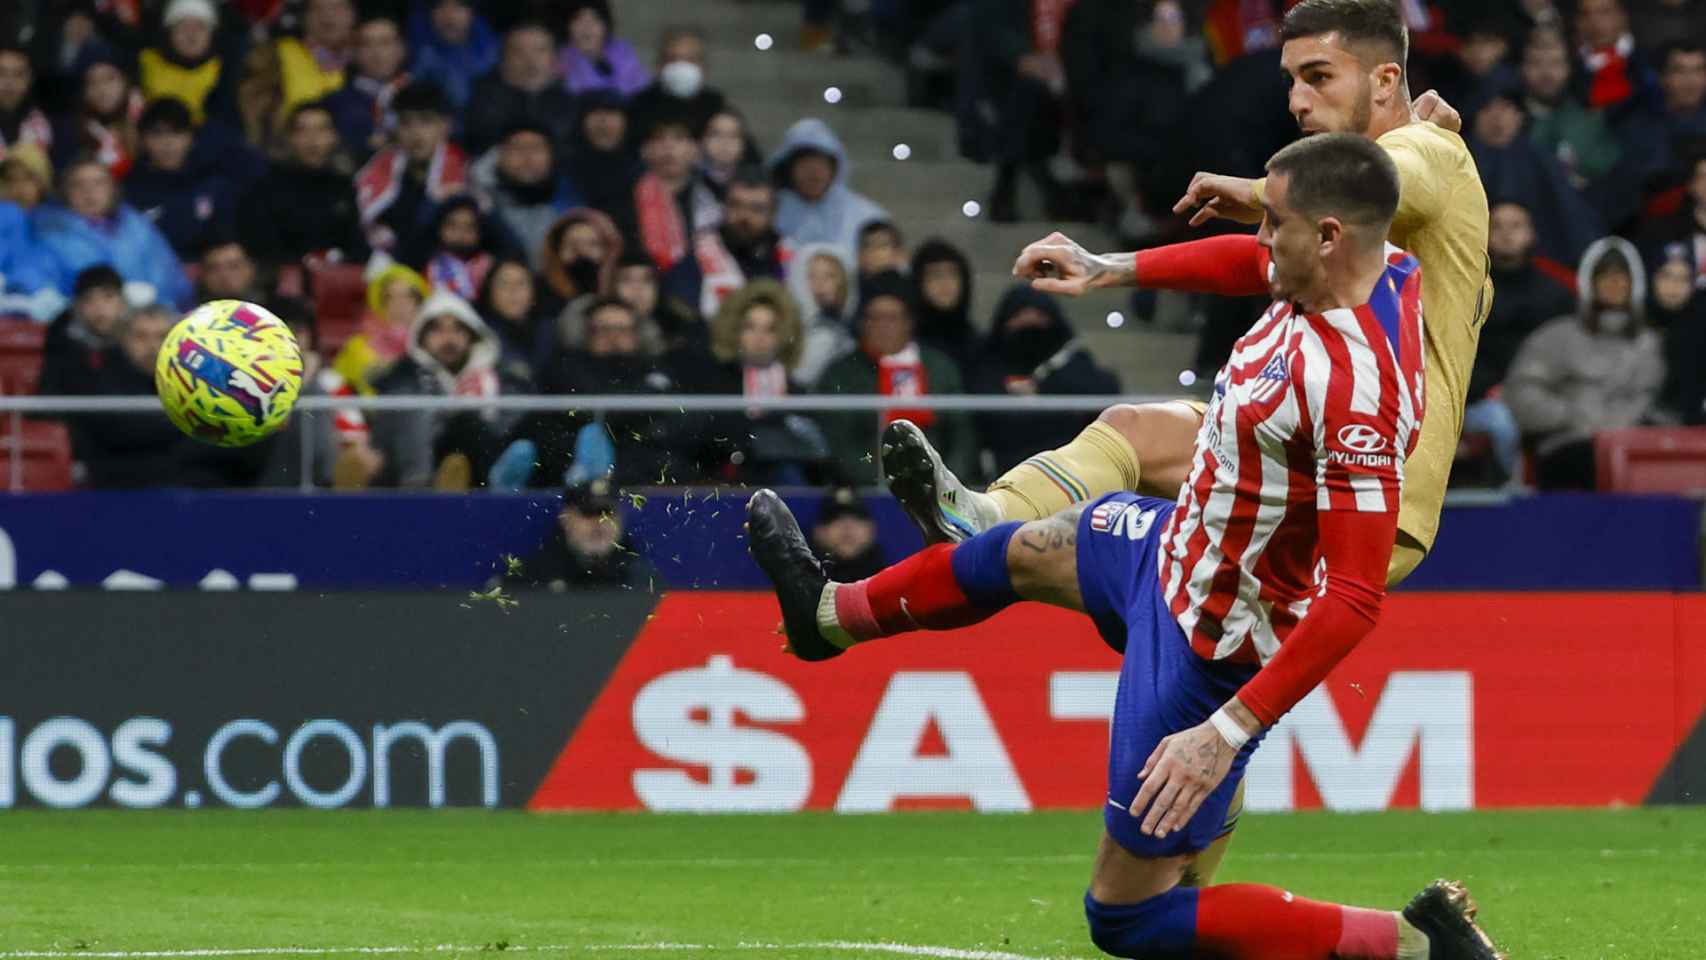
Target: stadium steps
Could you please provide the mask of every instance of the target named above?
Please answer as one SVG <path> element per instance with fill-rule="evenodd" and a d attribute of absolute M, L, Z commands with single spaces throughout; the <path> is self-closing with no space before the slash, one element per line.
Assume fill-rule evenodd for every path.
<path fill-rule="evenodd" d="M 828 122 L 845 143 L 852 164 L 854 186 L 885 206 L 901 225 L 911 246 L 935 235 L 957 245 L 971 259 L 975 270 L 973 314 L 980 327 L 986 326 L 995 304 L 1012 281 L 1007 271 L 1020 248 L 1059 226 L 1040 220 L 1001 225 L 990 223 L 985 212 L 970 218 L 962 210 L 968 199 L 985 205 L 993 174 L 991 168 L 960 159 L 953 118 L 945 113 L 906 107 L 904 76 L 898 68 L 862 51 L 846 58 L 797 51 L 801 8 L 790 0 L 704 0 L 685 6 L 653 0 L 615 0 L 617 29 L 647 57 L 654 55 L 660 30 L 677 23 L 694 23 L 707 33 L 708 82 L 724 91 L 745 115 L 761 146 L 768 152 L 796 120 L 816 116 Z M 1188 366 L 1194 350 L 1194 335 L 1155 332 L 1129 315 L 1128 299 L 1119 295 L 1101 294 L 1062 302 L 1067 314 L 1103 364 L 1117 370 L 1131 393 L 1176 391 L 1178 372 Z M 1092 248 L 1105 248 L 1111 240 L 1097 227 L 1074 223 L 1065 230 Z M 1022 185 L 1021 210 L 1036 211 L 1041 205 Z M 1116 310 L 1128 315 L 1121 329 L 1109 329 L 1107 315 Z M 760 51 L 753 41 L 761 33 L 771 35 L 770 49 Z M 840 92 L 839 102 L 827 102 L 823 93 L 832 86 Z M 906 144 L 907 159 L 895 159 L 895 145 Z"/>

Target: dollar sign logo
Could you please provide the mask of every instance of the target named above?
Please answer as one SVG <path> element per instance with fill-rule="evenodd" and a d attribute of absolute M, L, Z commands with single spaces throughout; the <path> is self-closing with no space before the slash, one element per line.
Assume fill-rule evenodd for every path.
<path fill-rule="evenodd" d="M 708 776 L 703 783 L 681 769 L 641 769 L 631 775 L 635 794 L 649 810 L 698 812 L 770 812 L 798 810 L 805 804 L 811 786 L 811 760 L 795 740 L 777 732 L 735 725 L 736 711 L 757 722 L 799 722 L 804 716 L 804 707 L 790 686 L 766 674 L 735 667 L 730 656 L 712 655 L 705 666 L 674 671 L 649 682 L 636 696 L 632 708 L 633 727 L 640 744 L 666 760 L 707 768 Z M 738 782 L 737 770 L 751 773 L 750 782 Z"/>

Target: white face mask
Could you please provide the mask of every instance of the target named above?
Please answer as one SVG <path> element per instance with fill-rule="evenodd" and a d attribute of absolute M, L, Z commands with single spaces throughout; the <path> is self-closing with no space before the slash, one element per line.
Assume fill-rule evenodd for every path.
<path fill-rule="evenodd" d="M 664 89 L 674 97 L 685 99 L 695 96 L 703 87 L 703 71 L 698 64 L 688 61 L 672 61 L 662 67 L 659 73 L 659 79 Z"/>

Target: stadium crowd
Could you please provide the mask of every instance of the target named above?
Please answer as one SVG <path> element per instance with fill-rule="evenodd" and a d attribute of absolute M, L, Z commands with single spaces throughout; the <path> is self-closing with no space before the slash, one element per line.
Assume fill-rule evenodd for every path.
<path fill-rule="evenodd" d="M 1110 394 L 1118 391 L 1049 296 L 1015 287 L 986 319 L 970 315 L 972 268 L 965 254 L 939 239 L 909 246 L 901 224 L 849 182 L 845 149 L 828 123 L 802 118 L 778 144 L 756 144 L 739 108 L 715 87 L 702 33 L 687 25 L 653 37 L 624 37 L 606 0 L 552 0 L 480 5 L 464 0 L 89 0 L 23 3 L 0 22 L 0 311 L 47 325 L 38 393 L 123 396 L 152 393 L 152 359 L 175 311 L 226 296 L 264 303 L 294 327 L 307 355 L 306 395 L 717 394 L 762 398 L 809 392 L 893 396 L 885 417 L 919 421 L 961 477 L 986 477 L 1076 434 L 1087 415 L 976 416 L 906 407 L 918 394 Z M 1591 486 L 1593 434 L 1634 424 L 1706 422 L 1706 14 L 1695 0 L 1580 0 L 1574 9 L 1513 2 L 1403 6 L 1412 23 L 1412 90 L 1436 87 L 1457 107 L 1492 201 L 1491 268 L 1497 291 L 1474 375 L 1468 430 L 1484 444 L 1487 482 L 1520 480 L 1525 449 L 1540 487 Z M 897 61 L 916 103 L 953 110 L 964 155 L 994 165 L 991 218 L 1017 218 L 1021 178 L 1035 181 L 1050 219 L 1104 221 L 1136 246 L 1186 237 L 1167 210 L 1195 168 L 1250 175 L 1295 132 L 1278 78 L 1277 0 L 1026 0 L 845 4 L 807 0 L 801 46 L 832 51 L 867 45 Z M 347 413 L 309 420 L 250 450 L 213 450 L 140 418 L 83 416 L 69 422 L 82 484 L 92 487 L 296 484 L 303 443 L 315 447 L 316 482 L 347 488 L 515 489 L 592 483 L 872 483 L 875 415 L 712 413 L 686 408 L 664 414 Z M 1210 370 L 1253 316 L 1250 303 L 1211 305 L 1200 366 Z"/>

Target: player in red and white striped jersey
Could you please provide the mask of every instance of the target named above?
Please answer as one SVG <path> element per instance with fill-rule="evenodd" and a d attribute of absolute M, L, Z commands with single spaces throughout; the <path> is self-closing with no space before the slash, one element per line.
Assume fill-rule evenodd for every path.
<path fill-rule="evenodd" d="M 1214 243 L 1217 270 L 1270 290 L 1276 303 L 1236 346 L 1197 434 L 1192 473 L 1176 502 L 1119 491 L 1042 521 L 1003 523 L 953 545 L 939 544 L 856 584 L 827 581 L 788 508 L 769 490 L 758 491 L 747 506 L 751 551 L 776 587 L 790 648 L 805 660 L 829 659 L 864 641 L 920 629 L 950 629 L 976 623 L 1023 599 L 1083 610 L 1124 658 L 1112 717 L 1105 830 L 1085 904 L 1093 942 L 1113 955 L 1327 960 L 1496 960 L 1462 887 L 1441 882 L 1426 888 L 1401 914 L 1306 900 L 1273 888 L 1246 884 L 1195 886 L 1181 883 L 1226 827 L 1232 797 L 1262 736 L 1371 631 L 1378 617 L 1397 526 L 1404 456 L 1416 443 L 1424 409 L 1422 278 L 1416 259 L 1385 243 L 1400 189 L 1394 163 L 1377 145 L 1353 134 L 1324 134 L 1292 144 L 1270 159 L 1261 232 Z"/>

